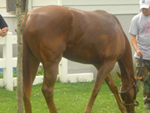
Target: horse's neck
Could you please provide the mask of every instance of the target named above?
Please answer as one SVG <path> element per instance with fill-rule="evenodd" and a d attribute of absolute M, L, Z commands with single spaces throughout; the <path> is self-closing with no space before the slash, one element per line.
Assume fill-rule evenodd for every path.
<path fill-rule="evenodd" d="M 122 82 L 126 82 L 129 81 L 130 83 L 134 82 L 134 73 L 133 64 L 132 53 L 130 44 L 128 39 L 126 35 L 124 33 L 125 39 L 125 43 L 126 47 L 125 50 L 124 50 L 122 55 L 118 61 L 119 66 L 120 68 L 121 74 Z"/>
<path fill-rule="evenodd" d="M 122 83 L 127 84 L 127 85 L 131 83 L 132 85 L 134 82 L 134 74 L 133 65 L 132 54 L 126 54 L 128 55 L 124 55 L 118 62 L 120 68 L 121 74 Z"/>

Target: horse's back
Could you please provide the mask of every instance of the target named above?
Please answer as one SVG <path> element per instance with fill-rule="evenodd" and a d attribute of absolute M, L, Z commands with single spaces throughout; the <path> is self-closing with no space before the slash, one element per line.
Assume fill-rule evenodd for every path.
<path fill-rule="evenodd" d="M 118 59 L 122 54 L 125 48 L 126 38 L 121 26 L 119 22 L 115 16 L 106 12 L 106 11 L 99 10 L 95 11 L 85 11 L 73 9 L 69 8 L 71 9 L 69 9 L 73 16 L 72 25 L 73 26 L 67 41 L 67 47 L 65 53 L 64 51 L 64 56 L 69 59 L 83 63 L 100 63 L 102 59 Z"/>

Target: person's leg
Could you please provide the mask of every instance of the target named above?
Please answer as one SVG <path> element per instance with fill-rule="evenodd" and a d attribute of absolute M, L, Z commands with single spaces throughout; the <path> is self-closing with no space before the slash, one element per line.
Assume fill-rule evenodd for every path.
<path fill-rule="evenodd" d="M 142 75 L 141 75 L 142 77 L 141 81 L 141 85 L 143 93 L 143 99 L 145 106 L 144 104 L 144 109 L 150 109 L 150 72 L 144 64 L 143 62 L 142 67 Z M 139 75 L 140 65 L 140 59 L 136 59 L 136 71 L 137 77 Z M 150 66 L 150 61 L 144 60 L 145 63 L 149 66 Z"/>
<path fill-rule="evenodd" d="M 145 104 L 144 109 L 150 109 L 150 71 L 144 64 L 144 69 L 145 67 L 144 71 L 145 70 L 143 74 L 143 78 L 141 84 L 142 82 L 143 92 L 143 98 L 144 96 L 143 100 Z M 143 61 L 147 64 L 146 65 L 150 67 L 150 61 L 147 60 Z"/>

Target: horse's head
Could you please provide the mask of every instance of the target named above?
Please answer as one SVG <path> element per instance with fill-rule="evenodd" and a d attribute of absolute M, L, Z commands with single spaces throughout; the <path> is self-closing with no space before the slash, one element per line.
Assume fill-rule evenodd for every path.
<path fill-rule="evenodd" d="M 132 84 L 129 82 L 125 84 L 121 83 L 120 90 L 119 92 L 121 96 L 123 103 L 125 106 L 128 113 L 135 113 L 134 108 L 136 105 L 137 107 L 139 103 L 138 102 L 137 100 L 136 102 L 136 97 L 138 90 L 138 85 L 135 79 L 134 78 L 134 82 Z"/>

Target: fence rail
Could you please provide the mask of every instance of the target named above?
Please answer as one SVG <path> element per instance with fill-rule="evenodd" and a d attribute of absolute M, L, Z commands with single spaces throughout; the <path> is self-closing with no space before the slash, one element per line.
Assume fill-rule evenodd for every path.
<path fill-rule="evenodd" d="M 4 78 L 0 79 L 0 86 L 4 87 L 8 90 L 13 91 L 13 86 L 16 86 L 17 84 L 17 78 L 13 78 L 13 67 L 17 67 L 17 57 L 13 57 L 12 52 L 13 54 L 13 44 L 17 44 L 17 36 L 15 35 L 11 35 L 13 34 L 9 32 L 6 37 L 0 37 L 0 45 L 2 45 L 3 54 L 3 58 L 0 58 L 0 68 L 3 68 L 3 77 Z M 64 83 L 71 82 L 81 82 L 86 81 L 86 82 L 94 80 L 93 79 L 93 73 L 84 73 L 72 74 L 68 74 L 68 66 L 67 59 L 63 58 L 59 64 L 59 74 L 58 76 L 60 80 L 60 82 Z M 43 82 L 43 76 L 36 76 L 35 80 L 34 81 L 33 85 Z"/>

